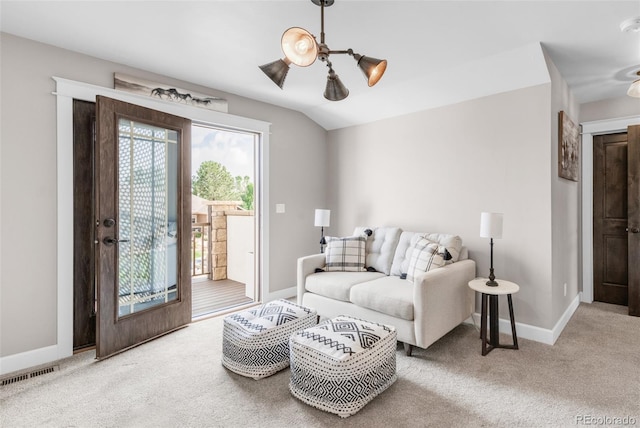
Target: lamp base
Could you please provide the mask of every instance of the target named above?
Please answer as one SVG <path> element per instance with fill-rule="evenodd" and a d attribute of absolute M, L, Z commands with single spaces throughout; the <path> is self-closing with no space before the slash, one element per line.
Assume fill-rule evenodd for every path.
<path fill-rule="evenodd" d="M 322 225 L 321 230 L 321 240 L 319 241 L 321 250 L 321 253 L 324 253 L 324 247 L 325 247 L 327 243 L 325 238 L 324 235 L 324 228 Z"/>
<path fill-rule="evenodd" d="M 489 279 L 486 283 L 487 286 L 494 287 L 500 285 L 495 280 L 494 270 L 492 266 L 490 269 L 490 274 L 488 279 Z"/>

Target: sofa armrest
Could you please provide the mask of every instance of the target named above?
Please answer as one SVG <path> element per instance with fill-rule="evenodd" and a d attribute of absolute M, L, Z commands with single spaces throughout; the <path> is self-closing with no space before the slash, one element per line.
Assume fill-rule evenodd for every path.
<path fill-rule="evenodd" d="M 433 270 L 417 276 L 414 281 L 414 314 L 417 346 L 425 348 L 437 340 L 465 320 L 474 312 L 474 293 L 468 286 L 468 282 L 476 277 L 476 265 L 473 260 L 467 259 Z"/>
<path fill-rule="evenodd" d="M 300 306 L 302 303 L 302 297 L 305 291 L 305 282 L 308 275 L 315 273 L 315 268 L 324 268 L 326 262 L 326 258 L 325 254 L 315 254 L 299 258 L 297 262 L 297 302 Z"/>

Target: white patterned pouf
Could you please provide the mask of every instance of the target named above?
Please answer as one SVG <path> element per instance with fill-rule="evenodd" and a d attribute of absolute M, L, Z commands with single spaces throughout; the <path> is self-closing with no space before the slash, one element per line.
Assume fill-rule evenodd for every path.
<path fill-rule="evenodd" d="M 344 418 L 354 414 L 396 381 L 396 331 L 394 327 L 375 323 L 346 316 L 339 316 L 297 333 L 290 338 L 290 356 L 291 375 L 289 387 L 292 394 L 299 399 L 312 406 L 338 415 Z"/>
<path fill-rule="evenodd" d="M 230 370 L 243 376 L 259 379 L 272 375 L 285 368 L 289 365 L 289 338 L 296 332 L 317 324 L 317 314 L 315 310 L 300 306 L 286 300 L 276 300 L 240 313 L 230 315 L 224 318 L 223 337 L 223 353 L 222 364 Z"/>

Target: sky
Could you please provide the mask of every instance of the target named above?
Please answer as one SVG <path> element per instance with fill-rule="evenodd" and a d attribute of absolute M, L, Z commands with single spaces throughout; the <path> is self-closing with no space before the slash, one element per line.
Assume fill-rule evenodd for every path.
<path fill-rule="evenodd" d="M 195 175 L 201 163 L 208 160 L 216 161 L 225 166 L 233 177 L 240 176 L 249 176 L 251 181 L 254 182 L 254 136 L 251 134 L 241 133 L 194 125 L 192 127 L 192 171 L 191 176 Z"/>

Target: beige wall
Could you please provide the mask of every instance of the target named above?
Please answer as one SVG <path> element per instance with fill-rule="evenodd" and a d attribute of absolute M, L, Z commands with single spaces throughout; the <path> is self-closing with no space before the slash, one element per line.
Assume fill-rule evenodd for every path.
<path fill-rule="evenodd" d="M 57 300 L 56 275 L 56 97 L 51 94 L 55 88 L 51 75 L 113 88 L 113 72 L 119 72 L 163 82 L 198 92 L 223 96 L 229 100 L 229 113 L 272 123 L 270 139 L 270 179 L 268 191 L 270 195 L 269 292 L 275 292 L 295 286 L 295 260 L 300 255 L 317 251 L 317 232 L 313 226 L 313 209 L 324 205 L 326 200 L 325 186 L 326 132 L 301 113 L 191 84 L 1 33 L 1 87 L 0 204 L 0 356 L 12 355 L 54 345 L 56 341 Z M 286 203 L 286 214 L 275 214 L 275 203 Z"/>
<path fill-rule="evenodd" d="M 580 105 L 580 115 L 579 119 L 581 123 L 585 122 L 634 116 L 640 115 L 640 99 L 627 96 L 622 97 L 602 100 L 594 102 L 586 103 Z"/>
<path fill-rule="evenodd" d="M 579 260 L 581 239 L 580 234 L 580 201 L 579 197 L 580 187 L 579 183 L 558 177 L 558 159 L 559 121 L 558 115 L 559 111 L 564 111 L 575 124 L 579 125 L 579 106 L 575 100 L 567 84 L 549 57 L 545 55 L 552 84 L 550 118 L 551 122 L 549 150 L 551 154 L 550 170 L 552 190 L 552 278 L 551 282 L 552 312 L 552 319 L 557 322 L 580 291 L 580 280 L 581 272 Z"/>
<path fill-rule="evenodd" d="M 349 234 L 356 225 L 397 225 L 405 230 L 459 234 L 477 263 L 478 275 L 487 276 L 489 265 L 489 241 L 479 237 L 480 212 L 485 211 L 504 212 L 504 238 L 494 242 L 494 265 L 497 276 L 520 283 L 521 291 L 513 297 L 517 321 L 548 329 L 556 323 L 552 314 L 552 189 L 550 169 L 553 160 L 550 148 L 551 122 L 551 84 L 544 84 L 368 124 L 329 132 L 328 174 L 329 192 L 329 207 L 332 211 L 332 234 Z"/>

